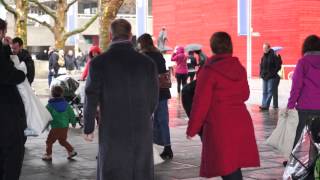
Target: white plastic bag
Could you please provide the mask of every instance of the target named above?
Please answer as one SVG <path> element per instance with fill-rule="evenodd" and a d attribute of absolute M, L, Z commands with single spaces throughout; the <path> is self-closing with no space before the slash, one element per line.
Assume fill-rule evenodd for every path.
<path fill-rule="evenodd" d="M 24 104 L 26 116 L 27 124 L 27 128 L 24 132 L 26 136 L 37 136 L 41 134 L 48 126 L 50 122 L 52 119 L 51 115 L 35 94 L 26 78 L 25 81 L 17 85 L 19 92 Z M 11 59 L 14 63 L 16 68 L 23 71 L 23 72 L 27 73 L 27 69 L 25 63 L 23 62 L 19 63 L 19 60 L 17 56 L 13 55 Z"/>
<path fill-rule="evenodd" d="M 85 83 L 80 83 L 79 87 L 78 88 L 75 93 L 75 94 L 80 96 L 80 103 L 83 104 L 84 104 L 85 94 Z"/>
<path fill-rule="evenodd" d="M 286 115 L 283 111 L 280 115 L 277 126 L 270 136 L 266 141 L 266 143 L 272 146 L 278 150 L 284 157 L 289 158 L 290 155 L 292 151 L 298 123 L 298 115 L 297 111 L 288 111 L 290 112 Z"/>
<path fill-rule="evenodd" d="M 153 151 L 154 165 L 160 164 L 161 163 L 165 161 L 160 157 L 159 153 L 155 147 L 155 145 L 153 145 Z"/>

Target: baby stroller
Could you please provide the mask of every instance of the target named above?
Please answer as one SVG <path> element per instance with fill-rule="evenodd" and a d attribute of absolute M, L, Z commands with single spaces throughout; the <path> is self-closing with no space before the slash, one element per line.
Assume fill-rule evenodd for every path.
<path fill-rule="evenodd" d="M 307 120 L 307 124 L 303 131 L 298 143 L 297 143 L 292 152 L 289 160 L 284 172 L 283 177 L 284 180 L 292 179 L 293 180 L 299 180 L 320 179 L 320 177 L 314 177 L 320 175 L 315 170 L 315 165 L 319 163 L 320 159 L 319 160 L 320 140 L 320 116 L 310 116 Z"/>
<path fill-rule="evenodd" d="M 64 97 L 69 104 L 70 104 L 74 111 L 76 116 L 76 119 L 78 123 L 82 128 L 83 126 L 83 103 L 82 103 L 80 94 L 77 94 L 76 92 L 80 85 L 80 83 L 71 77 L 66 75 L 61 75 L 54 79 L 51 84 L 51 87 L 57 85 L 61 86 L 63 88 L 64 92 Z"/>

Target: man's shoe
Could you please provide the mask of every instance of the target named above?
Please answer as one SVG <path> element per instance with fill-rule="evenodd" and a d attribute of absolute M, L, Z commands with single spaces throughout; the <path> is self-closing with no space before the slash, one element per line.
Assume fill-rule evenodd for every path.
<path fill-rule="evenodd" d="M 173 159 L 173 152 L 172 151 L 170 152 L 165 152 L 164 150 L 164 152 L 160 154 L 160 157 L 164 160 L 169 160 Z"/>
<path fill-rule="evenodd" d="M 160 157 L 164 160 L 171 160 L 173 157 L 173 152 L 171 148 L 171 145 L 166 145 L 168 146 L 165 146 L 163 151 L 160 155 Z"/>
<path fill-rule="evenodd" d="M 275 109 L 276 109 L 280 108 L 277 106 L 272 107 Z"/>
<path fill-rule="evenodd" d="M 260 111 L 266 111 L 270 109 L 266 107 L 259 106 Z"/>

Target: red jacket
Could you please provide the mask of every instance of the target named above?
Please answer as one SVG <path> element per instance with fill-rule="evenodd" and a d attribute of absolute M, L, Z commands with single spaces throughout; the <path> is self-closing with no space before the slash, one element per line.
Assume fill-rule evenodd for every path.
<path fill-rule="evenodd" d="M 259 166 L 259 158 L 252 120 L 250 115 L 246 107 L 245 102 L 249 97 L 249 88 L 246 75 L 246 71 L 237 58 L 227 54 L 212 56 L 199 74 L 194 97 L 189 124 L 187 130 L 187 135 L 194 137 L 200 130 L 203 126 L 203 143 L 200 176 L 209 178 L 211 177 L 227 175 L 235 171 L 240 168 L 249 167 L 254 167 Z"/>
<path fill-rule="evenodd" d="M 94 56 L 93 53 L 100 54 L 101 54 L 101 49 L 97 46 L 92 46 L 90 49 L 89 53 L 88 58 L 83 71 L 81 77 L 82 80 L 85 80 L 87 78 L 89 71 L 91 58 L 95 57 Z"/>

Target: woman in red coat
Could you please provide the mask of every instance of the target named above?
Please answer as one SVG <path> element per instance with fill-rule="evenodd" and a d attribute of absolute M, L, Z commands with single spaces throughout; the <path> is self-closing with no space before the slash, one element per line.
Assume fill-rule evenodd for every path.
<path fill-rule="evenodd" d="M 249 88 L 246 75 L 246 70 L 240 63 L 237 57 L 232 57 L 232 45 L 231 38 L 226 32 L 217 32 L 212 35 L 210 42 L 211 48 L 214 55 L 207 62 L 199 74 L 196 87 L 189 124 L 187 130 L 187 138 L 190 139 L 198 133 L 203 126 L 202 142 L 203 142 L 200 176 L 208 178 L 220 176 L 225 180 L 242 180 L 241 168 L 260 166 L 259 158 L 252 120 L 250 115 L 246 107 L 245 102 L 249 97 Z"/>

